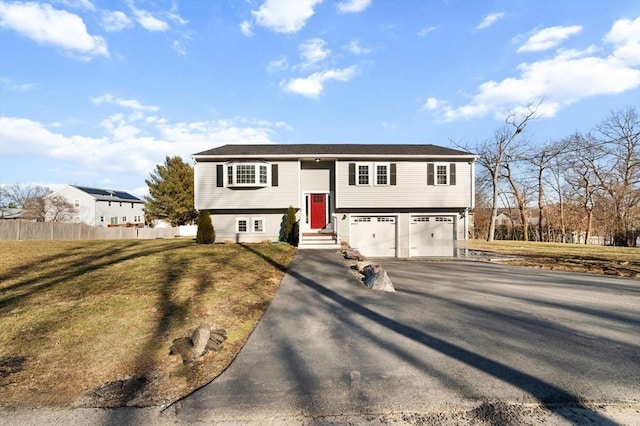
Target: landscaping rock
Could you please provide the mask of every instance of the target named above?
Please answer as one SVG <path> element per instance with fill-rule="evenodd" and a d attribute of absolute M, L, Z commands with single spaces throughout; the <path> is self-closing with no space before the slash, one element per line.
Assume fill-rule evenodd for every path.
<path fill-rule="evenodd" d="M 362 269 L 360 269 L 361 273 L 367 278 L 372 276 L 378 274 L 383 271 L 383 268 L 378 264 L 368 263 L 370 264 L 365 265 Z"/>
<path fill-rule="evenodd" d="M 363 267 L 361 272 L 364 276 L 364 281 L 365 286 L 371 289 L 389 292 L 396 292 L 392 282 L 388 276 L 388 275 L 379 264 L 370 264 Z"/>
<path fill-rule="evenodd" d="M 358 250 L 349 247 L 343 251 L 343 256 L 347 259 L 362 261 L 366 259 Z"/>
<path fill-rule="evenodd" d="M 189 337 L 182 337 L 173 340 L 172 345 L 170 349 L 170 355 L 180 355 L 184 364 L 192 361 L 193 350 L 193 346 Z"/>
<path fill-rule="evenodd" d="M 227 338 L 227 334 L 225 329 L 214 329 L 211 333 L 209 340 L 206 347 L 207 350 L 218 351 L 222 349 L 224 344 Z"/>
<path fill-rule="evenodd" d="M 206 350 L 211 334 L 210 328 L 204 324 L 200 324 L 193 333 L 191 337 L 191 342 L 193 346 L 192 350 L 192 354 L 193 360 L 203 355 Z"/>
<path fill-rule="evenodd" d="M 355 266 L 358 271 L 362 273 L 363 269 L 367 266 L 372 264 L 374 263 L 368 260 L 363 260 L 365 261 L 357 261 Z"/>
<path fill-rule="evenodd" d="M 196 361 L 201 356 L 208 351 L 221 351 L 227 338 L 227 333 L 225 329 L 218 328 L 211 331 L 209 327 L 203 323 L 194 330 L 191 337 L 183 337 L 174 339 L 170 348 L 170 355 L 180 355 L 184 364 Z"/>

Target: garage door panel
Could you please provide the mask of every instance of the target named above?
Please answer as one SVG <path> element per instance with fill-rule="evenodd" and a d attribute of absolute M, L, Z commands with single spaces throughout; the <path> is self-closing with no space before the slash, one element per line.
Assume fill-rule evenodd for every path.
<path fill-rule="evenodd" d="M 440 256 L 447 256 L 449 257 L 454 255 L 454 220 L 452 216 L 412 216 L 410 223 L 410 256 L 417 257 Z"/>
<path fill-rule="evenodd" d="M 360 251 L 363 255 L 371 257 L 396 257 L 396 217 L 388 216 L 356 216 L 351 218 L 351 232 L 350 245 Z"/>

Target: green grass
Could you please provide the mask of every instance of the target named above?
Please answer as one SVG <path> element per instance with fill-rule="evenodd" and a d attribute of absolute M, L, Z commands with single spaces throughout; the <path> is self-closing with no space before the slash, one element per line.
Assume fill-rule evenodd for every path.
<path fill-rule="evenodd" d="M 271 300 L 295 251 L 291 246 L 279 244 L 234 245 L 198 245 L 189 240 L 59 241 L 3 242 L 0 248 L 0 368 L 0 405 L 70 406 L 82 395 L 102 384 L 129 376 L 145 376 L 149 381 L 138 404 L 145 405 L 172 401 L 211 380 L 227 366 L 245 341 Z M 180 360 L 168 355 L 172 339 L 189 335 L 201 323 L 227 329 L 229 338 L 223 351 L 205 355 L 199 363 L 183 365 Z"/>

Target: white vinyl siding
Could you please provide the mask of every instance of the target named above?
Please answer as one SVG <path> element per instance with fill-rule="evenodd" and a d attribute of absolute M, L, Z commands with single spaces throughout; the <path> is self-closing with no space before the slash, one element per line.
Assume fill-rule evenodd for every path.
<path fill-rule="evenodd" d="M 222 243 L 226 241 L 231 242 L 261 242 L 267 240 L 275 242 L 279 240 L 280 229 L 285 211 L 281 213 L 266 213 L 262 212 L 255 216 L 248 214 L 211 214 L 216 233 L 216 242 Z M 238 225 L 239 220 L 245 221 L 247 231 L 243 231 L 239 232 Z M 256 231 L 256 227 L 262 227 L 262 231 Z M 241 229 L 244 229 L 244 223 Z"/>
<path fill-rule="evenodd" d="M 271 162 L 267 167 L 266 173 L 271 174 L 271 164 L 278 164 L 278 186 L 265 186 L 242 188 L 218 187 L 216 182 L 217 172 L 216 165 L 226 165 L 226 162 L 196 162 L 194 173 L 195 179 L 195 209 L 200 210 L 231 209 L 257 209 L 286 208 L 290 206 L 299 207 L 299 163 L 295 161 L 285 161 L 283 162 Z M 222 177 L 227 181 L 229 176 L 225 170 Z"/>
<path fill-rule="evenodd" d="M 336 208 L 366 208 L 370 209 L 383 208 L 464 208 L 471 207 L 473 202 L 472 175 L 472 166 L 467 162 L 456 162 L 456 185 L 427 185 L 427 161 L 393 161 L 396 165 L 396 186 L 356 185 L 349 185 L 349 161 L 336 161 Z M 356 183 L 357 179 L 358 162 L 356 163 Z"/>
<path fill-rule="evenodd" d="M 97 200 L 91 195 L 79 189 L 69 185 L 55 192 L 51 195 L 61 196 L 65 198 L 69 203 L 75 206 L 76 211 L 69 217 L 69 221 L 74 222 L 76 221 L 75 217 L 78 217 L 81 222 L 91 226 L 106 226 L 112 222 L 111 217 L 118 224 L 127 223 L 121 219 L 126 216 L 130 222 L 132 217 L 138 217 L 142 220 L 135 220 L 131 223 L 143 223 L 144 211 L 144 204 L 141 202 L 121 202 L 117 200 L 112 201 L 104 200 Z"/>
<path fill-rule="evenodd" d="M 301 186 L 302 192 L 310 192 L 327 193 L 331 191 L 331 175 L 333 171 L 333 166 L 321 163 L 319 164 L 315 163 L 302 164 L 301 175 Z"/>

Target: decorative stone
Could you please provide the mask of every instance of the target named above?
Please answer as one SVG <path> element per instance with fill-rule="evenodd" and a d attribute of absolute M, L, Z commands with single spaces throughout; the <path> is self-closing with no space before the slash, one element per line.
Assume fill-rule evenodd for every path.
<path fill-rule="evenodd" d="M 180 355 L 184 364 L 192 361 L 193 350 L 193 346 L 189 337 L 182 337 L 173 340 L 172 345 L 170 349 L 170 355 Z"/>
<path fill-rule="evenodd" d="M 381 265 L 377 264 L 370 263 L 366 265 L 361 269 L 360 270 L 366 278 L 370 277 L 370 276 L 378 274 L 383 271 Z"/>
<path fill-rule="evenodd" d="M 365 257 L 357 250 L 349 247 L 343 251 L 343 256 L 347 259 L 361 261 L 365 260 Z"/>
<path fill-rule="evenodd" d="M 395 292 L 396 290 L 393 286 L 393 284 L 386 271 L 381 268 L 379 272 L 370 275 L 364 279 L 364 285 L 373 290 L 378 290 L 382 291 Z M 375 270 L 375 268 L 371 268 L 370 270 Z"/>
<path fill-rule="evenodd" d="M 210 328 L 204 324 L 200 324 L 193 333 L 191 337 L 191 341 L 193 346 L 192 352 L 193 356 L 193 360 L 199 357 L 205 352 L 211 333 Z"/>
<path fill-rule="evenodd" d="M 206 347 L 207 350 L 215 351 L 219 351 L 223 349 L 224 343 L 227 338 L 227 334 L 225 329 L 216 329 L 212 331 L 209 340 Z"/>
<path fill-rule="evenodd" d="M 363 260 L 365 261 L 357 261 L 355 266 L 358 271 L 362 273 L 363 269 L 367 266 L 373 264 L 373 262 L 368 260 Z"/>

